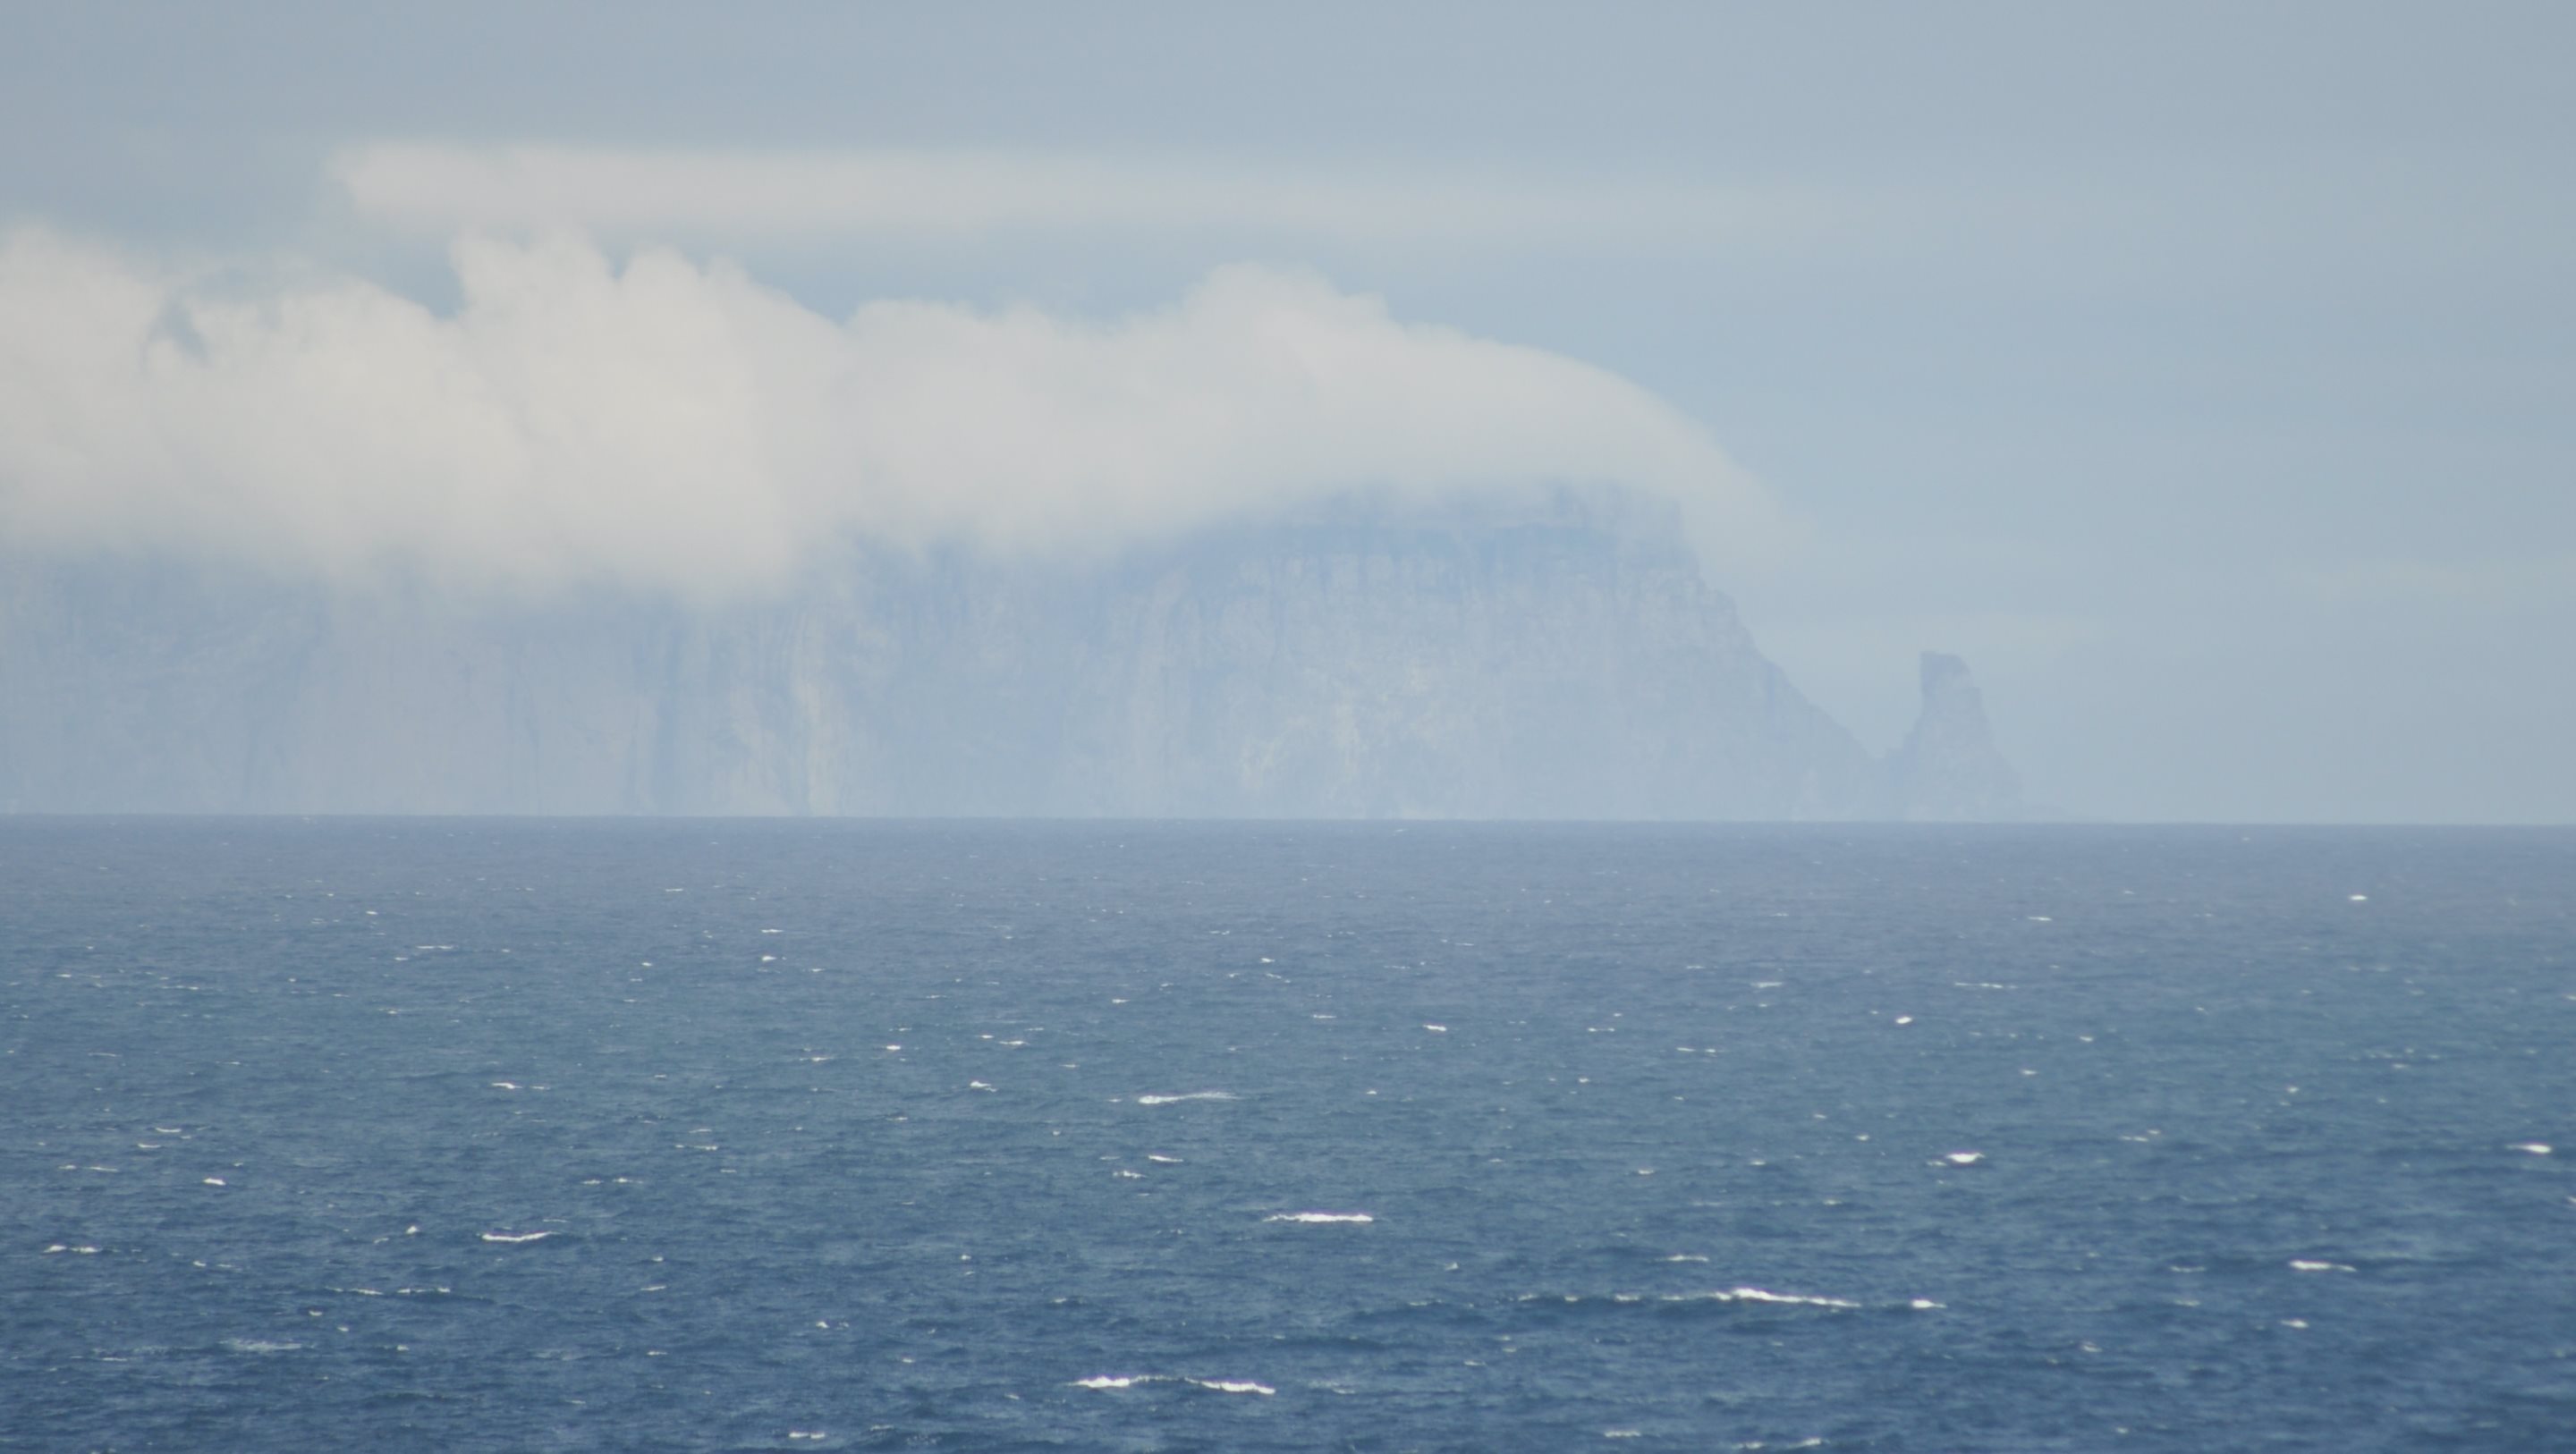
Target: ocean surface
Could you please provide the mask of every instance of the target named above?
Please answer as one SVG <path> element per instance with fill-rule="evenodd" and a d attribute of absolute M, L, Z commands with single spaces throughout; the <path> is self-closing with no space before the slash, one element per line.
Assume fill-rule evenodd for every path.
<path fill-rule="evenodd" d="M 2576 1450 L 2576 831 L 0 819 L 0 1447 L 52 1450 L 2414 1450 Z"/>

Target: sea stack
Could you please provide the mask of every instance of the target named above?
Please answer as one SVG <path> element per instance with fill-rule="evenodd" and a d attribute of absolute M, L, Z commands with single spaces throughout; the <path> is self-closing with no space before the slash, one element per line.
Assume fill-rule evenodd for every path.
<path fill-rule="evenodd" d="M 1955 655 L 1926 651 L 1921 658 L 1921 709 L 1908 738 L 1886 760 L 1890 816 L 1910 821 L 1953 822 L 2010 820 L 2022 815 L 2019 778 L 1994 745 L 1979 690 L 1965 662 Z"/>

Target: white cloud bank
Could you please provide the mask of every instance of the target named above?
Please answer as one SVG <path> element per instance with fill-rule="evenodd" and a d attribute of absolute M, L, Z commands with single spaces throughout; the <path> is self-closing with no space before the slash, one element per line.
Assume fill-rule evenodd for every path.
<path fill-rule="evenodd" d="M 1158 158 L 1018 150 L 855 148 L 820 150 L 596 147 L 526 143 L 480 147 L 441 142 L 375 142 L 343 148 L 330 163 L 330 180 L 362 218 L 443 237 L 458 231 L 574 229 L 616 237 L 693 238 L 964 237 L 1020 230 L 1208 230 L 1369 244 L 1469 244 L 1490 248 L 1693 249 L 1747 242 L 1805 246 L 1867 228 L 1856 199 L 1670 179 L 1534 176 L 1514 173 L 1407 170 L 1309 172 L 1179 155 Z"/>
<path fill-rule="evenodd" d="M 577 237 L 455 245 L 463 304 L 448 316 L 359 278 L 297 276 L 246 287 L 38 231 L 0 241 L 0 546 L 14 551 L 135 551 L 225 559 L 349 580 L 398 569 L 461 587 L 528 591 L 590 581 L 722 595 L 785 580 L 818 544 L 856 535 L 916 548 L 945 541 L 1022 554 L 1104 550 L 1294 508 L 1358 486 L 1413 500 L 1563 482 L 1620 484 L 1673 499 L 1699 543 L 1733 561 L 1759 557 L 1778 536 L 1778 511 L 1696 426 L 1643 389 L 1578 360 L 1394 319 L 1378 299 L 1341 293 L 1314 275 L 1245 266 L 1218 270 L 1171 307 L 1106 322 L 898 300 L 872 303 L 837 323 L 725 266 L 646 248 L 620 264 Z"/>

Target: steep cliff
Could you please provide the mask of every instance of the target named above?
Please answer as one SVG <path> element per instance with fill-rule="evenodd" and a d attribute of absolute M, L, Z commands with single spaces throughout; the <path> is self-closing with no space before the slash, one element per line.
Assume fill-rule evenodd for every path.
<path fill-rule="evenodd" d="M 1212 535 L 1080 569 L 850 552 L 770 600 L 704 608 L 596 594 L 511 609 L 110 564 L 17 564 L 0 577 L 0 803 L 20 810 L 1474 817 L 1763 819 L 1981 815 L 2009 778 L 1986 740 L 1973 686 L 1926 668 L 1926 720 L 1891 763 L 1876 762 L 1768 663 L 1689 553 L 1654 531 L 1561 517 L 1403 522 L 1329 520 Z"/>
<path fill-rule="evenodd" d="M 1888 815 L 1912 821 L 1991 821 L 2015 818 L 2021 813 L 2020 780 L 1993 743 L 1980 692 L 1964 662 L 1955 656 L 1925 651 L 1920 664 L 1922 704 L 1918 719 L 1904 743 L 1888 758 Z"/>

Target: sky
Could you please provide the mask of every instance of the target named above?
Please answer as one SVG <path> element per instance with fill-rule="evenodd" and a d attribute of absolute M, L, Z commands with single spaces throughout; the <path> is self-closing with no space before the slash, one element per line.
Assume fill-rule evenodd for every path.
<path fill-rule="evenodd" d="M 357 572 L 400 550 L 474 591 L 584 574 L 717 595 L 768 575 L 820 530 L 973 536 L 1003 550 L 1094 549 L 1290 503 L 1355 477 L 1426 494 L 1550 478 L 1610 479 L 1670 497 L 1768 655 L 1874 750 L 1894 745 L 1913 714 L 1917 651 L 1964 654 L 2031 797 L 2077 816 L 2154 821 L 2576 822 L 2576 106 L 2560 73 L 2576 14 L 2562 5 L 1335 6 L 511 6 L 198 8 L 0 4 L 0 539 L 19 552 L 108 548 L 229 553 L 284 571 Z"/>

